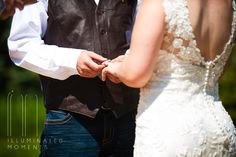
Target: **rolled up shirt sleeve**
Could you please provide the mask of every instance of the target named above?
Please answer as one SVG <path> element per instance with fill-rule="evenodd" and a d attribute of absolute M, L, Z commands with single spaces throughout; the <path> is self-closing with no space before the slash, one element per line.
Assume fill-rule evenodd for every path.
<path fill-rule="evenodd" d="M 47 27 L 47 17 L 48 19 L 47 10 L 47 0 L 41 0 L 34 4 L 26 6 L 22 11 L 16 10 L 14 17 L 13 15 L 12 25 L 9 38 L 8 39 L 9 54 L 11 59 L 16 65 L 42 75 L 60 80 L 64 80 L 73 75 L 78 75 L 76 67 L 77 61 L 80 54 L 83 50 L 79 49 L 67 48 L 59 47 L 55 45 L 46 45 L 42 39 L 46 31 Z"/>

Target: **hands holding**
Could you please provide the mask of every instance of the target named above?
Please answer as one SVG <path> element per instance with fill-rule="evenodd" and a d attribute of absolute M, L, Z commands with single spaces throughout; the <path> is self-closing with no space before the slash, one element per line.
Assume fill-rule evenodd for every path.
<path fill-rule="evenodd" d="M 80 76 L 88 78 L 93 78 L 97 76 L 101 73 L 102 73 L 102 80 L 105 81 L 107 77 L 108 78 L 114 83 L 120 83 L 120 81 L 116 74 L 115 70 L 120 63 L 124 60 L 125 56 L 126 55 L 122 55 L 112 60 L 108 60 L 108 59 L 101 56 L 93 52 L 89 51 L 83 51 L 80 56 L 77 62 L 77 71 L 79 72 Z"/>
<path fill-rule="evenodd" d="M 121 82 L 117 74 L 117 70 L 121 63 L 122 63 L 126 56 L 124 55 L 120 55 L 122 56 L 119 56 L 116 58 L 110 61 L 102 63 L 106 65 L 106 66 L 102 71 L 102 80 L 105 81 L 107 77 L 108 78 L 114 83 L 119 83 Z"/>

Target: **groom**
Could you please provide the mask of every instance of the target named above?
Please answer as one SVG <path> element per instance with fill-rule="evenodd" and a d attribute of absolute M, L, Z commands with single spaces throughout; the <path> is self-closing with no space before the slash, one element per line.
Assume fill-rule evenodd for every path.
<path fill-rule="evenodd" d="M 128 40 L 133 22 L 133 18 L 137 2 L 133 0 L 40 0 L 38 3 L 28 6 L 22 11 L 15 14 L 13 20 L 9 43 L 10 55 L 15 64 L 32 71 L 40 74 L 40 78 L 47 111 L 45 124 L 41 139 L 41 157 L 86 157 L 95 156 L 106 157 L 110 156 L 119 157 L 132 157 L 135 132 L 135 117 L 139 91 L 128 87 L 121 83 L 116 84 L 111 81 L 118 81 L 110 76 L 111 80 L 104 82 L 100 79 L 100 73 L 104 66 L 102 63 L 108 59 L 113 59 L 120 55 L 123 55 L 129 47 L 129 42 Z"/>

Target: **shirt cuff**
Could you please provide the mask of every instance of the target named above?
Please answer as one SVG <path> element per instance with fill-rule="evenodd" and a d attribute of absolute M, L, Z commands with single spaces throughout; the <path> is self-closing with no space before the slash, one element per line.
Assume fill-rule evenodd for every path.
<path fill-rule="evenodd" d="M 68 69 L 67 70 L 68 74 L 67 72 L 68 77 L 72 75 L 79 75 L 79 74 L 77 70 L 77 63 L 79 56 L 83 50 L 81 49 L 77 49 L 65 48 L 60 49 L 65 52 L 67 52 L 63 55 L 65 55 L 64 60 L 63 58 L 62 66 Z"/>

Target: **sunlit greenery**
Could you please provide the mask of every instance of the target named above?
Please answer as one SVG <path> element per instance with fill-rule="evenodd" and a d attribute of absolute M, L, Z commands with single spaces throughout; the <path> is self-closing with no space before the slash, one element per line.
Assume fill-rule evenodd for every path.
<path fill-rule="evenodd" d="M 29 157 L 38 156 L 40 149 L 39 141 L 45 115 L 45 111 L 42 105 L 43 104 L 41 96 L 36 94 L 32 92 L 28 93 L 19 93 L 14 91 L 7 94 L 9 95 L 1 96 L 0 101 L 0 113 L 1 123 L 0 136 L 1 134 L 0 141 L 0 157 L 15 157 L 19 156 Z M 9 100 L 11 96 L 11 102 Z M 11 109 L 9 109 L 10 105 Z M 9 127 L 11 124 L 11 128 Z"/>

